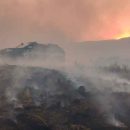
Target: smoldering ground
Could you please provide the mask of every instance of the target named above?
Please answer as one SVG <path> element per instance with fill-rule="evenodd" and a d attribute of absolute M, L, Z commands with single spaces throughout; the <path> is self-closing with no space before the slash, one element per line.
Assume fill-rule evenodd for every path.
<path fill-rule="evenodd" d="M 128 78 L 120 76 L 120 74 L 124 74 L 129 75 L 129 64 L 127 64 L 127 73 L 122 67 L 119 74 L 117 71 L 112 72 L 110 71 L 106 72 L 103 67 L 112 67 L 108 65 L 114 65 L 115 61 L 111 56 L 115 56 L 119 53 L 114 53 L 114 51 L 112 55 L 106 55 L 105 62 L 102 58 L 102 54 L 95 58 L 95 46 L 93 51 L 93 48 L 88 54 L 93 54 L 93 58 L 92 62 L 86 58 L 80 60 L 80 58 L 76 59 L 75 53 L 80 57 L 80 52 L 84 49 L 79 50 L 75 49 L 71 50 L 68 46 L 65 50 L 67 56 L 66 55 L 66 60 L 62 63 L 57 62 L 53 62 L 53 66 L 51 61 L 46 62 L 46 63 L 37 57 L 36 60 L 32 58 L 33 59 L 26 60 L 22 59 L 17 62 L 13 61 L 5 65 L 2 63 L 1 75 L 2 83 L 5 89 L 5 96 L 10 105 L 11 103 L 13 107 L 12 110 L 17 107 L 23 108 L 24 106 L 23 100 L 19 99 L 19 95 L 25 94 L 31 96 L 35 105 L 40 106 L 43 102 L 45 98 L 49 107 L 50 106 L 60 100 L 63 107 L 68 106 L 69 102 L 74 99 L 77 98 L 82 98 L 75 92 L 80 86 L 84 86 L 85 90 L 83 91 L 89 92 L 93 94 L 93 102 L 98 104 L 100 111 L 104 111 L 106 115 L 105 119 L 107 123 L 118 127 L 123 127 L 125 126 L 124 122 L 119 120 L 116 116 L 116 112 L 123 113 L 121 116 L 127 115 L 126 114 L 125 108 L 122 104 L 122 100 L 121 103 L 116 96 L 113 96 L 113 93 L 129 93 L 129 88 L 130 82 Z M 52 99 L 53 95 L 62 95 L 62 94 L 67 96 L 67 99 Z M 118 66 L 120 66 L 124 63 L 124 59 L 123 54 L 120 60 L 117 59 L 118 63 Z M 84 57 L 86 57 L 88 53 L 84 53 Z M 32 95 L 27 93 L 31 90 Z M 41 97 L 42 93 L 45 96 Z M 116 107 L 113 108 L 113 103 Z M 66 51 L 68 47 L 70 50 Z M 118 52 L 122 55 L 121 51 Z M 15 111 L 13 117 L 14 119 Z M 5 67 L 4 69 L 3 64 Z M 67 100 L 71 99 L 70 101 Z M 11 116 L 12 119 L 12 113 Z"/>

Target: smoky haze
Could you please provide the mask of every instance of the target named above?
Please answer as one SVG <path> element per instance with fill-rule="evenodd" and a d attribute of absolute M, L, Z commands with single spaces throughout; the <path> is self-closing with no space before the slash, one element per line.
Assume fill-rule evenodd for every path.
<path fill-rule="evenodd" d="M 110 39 L 119 33 L 130 30 L 129 26 L 130 18 L 129 14 L 130 10 L 130 1 L 126 0 L 122 1 L 123 0 L 97 0 L 99 1 L 91 0 L 71 0 L 69 1 L 63 0 L 9 0 L 0 1 L 0 47 L 14 46 L 20 42 L 34 41 L 47 42 L 57 42 L 59 43 L 68 42 L 82 41 L 89 40 Z"/>

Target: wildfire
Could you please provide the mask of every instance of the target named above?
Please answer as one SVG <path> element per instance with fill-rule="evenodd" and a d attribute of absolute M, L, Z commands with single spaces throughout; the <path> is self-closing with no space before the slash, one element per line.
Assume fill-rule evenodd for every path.
<path fill-rule="evenodd" d="M 120 34 L 116 36 L 116 39 L 120 39 L 130 37 L 130 32 L 126 32 L 121 34 Z"/>

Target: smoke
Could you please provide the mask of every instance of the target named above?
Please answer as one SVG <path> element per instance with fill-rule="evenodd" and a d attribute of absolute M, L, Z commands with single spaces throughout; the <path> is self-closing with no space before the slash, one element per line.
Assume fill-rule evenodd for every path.
<path fill-rule="evenodd" d="M 108 118 L 108 124 L 109 122 L 111 126 L 112 125 L 116 127 L 120 128 L 123 127 L 121 128 L 126 128 L 127 126 L 123 123 L 120 121 L 118 121 L 112 114 L 112 117 Z"/>
<path fill-rule="evenodd" d="M 92 0 L 72 0 L 68 1 L 62 0 L 27 0 L 29 1 L 23 0 L 5 0 L 0 2 L 0 29 L 1 27 L 0 33 L 1 37 L 0 38 L 1 47 L 10 46 L 16 45 L 18 43 L 28 41 L 35 41 L 33 40 L 44 42 L 56 42 L 60 43 L 69 42 L 90 40 L 109 39 L 113 38 L 120 33 L 130 30 L 129 25 L 130 19 L 129 15 L 130 7 L 129 9 L 130 1 L 128 0 L 123 1 L 119 0 L 100 0 L 96 1 Z"/>
<path fill-rule="evenodd" d="M 84 86 L 86 91 L 91 93 L 94 95 L 93 100 L 94 104 L 98 102 L 101 105 L 98 105 L 100 110 L 105 111 L 105 114 L 107 114 L 106 121 L 109 124 L 118 127 L 124 127 L 126 123 L 122 123 L 115 115 L 115 110 L 112 109 L 113 105 L 113 102 L 121 108 L 116 112 L 121 112 L 126 110 L 120 105 L 120 101 L 111 94 L 116 93 L 122 93 L 120 92 L 126 93 L 130 92 L 129 85 L 130 87 L 130 83 L 129 79 L 120 76 L 119 72 L 106 72 L 102 67 L 113 64 L 113 62 L 119 61 L 119 67 L 123 63 L 130 63 L 128 62 L 124 62 L 127 57 L 129 60 L 129 49 L 125 51 L 125 56 L 121 50 L 123 49 L 121 42 L 121 46 L 118 46 L 118 52 L 116 49 L 115 43 L 113 40 L 112 44 L 107 45 L 101 44 L 96 43 L 92 45 L 88 44 L 83 45 L 83 44 L 74 47 L 65 45 L 65 49 L 66 59 L 65 61 L 57 62 L 58 59 L 48 61 L 44 60 L 40 60 L 43 58 L 40 50 L 36 50 L 38 53 L 32 51 L 32 53 L 40 55 L 38 57 L 22 58 L 15 62 L 15 60 L 8 60 L 9 67 L 11 65 L 16 65 L 14 69 L 11 69 L 11 74 L 12 82 L 11 86 L 6 89 L 6 96 L 9 103 L 13 104 L 14 107 L 18 107 L 22 108 L 23 106 L 18 96 L 23 92 L 25 88 L 27 88 L 32 91 L 31 95 L 36 106 L 37 105 L 41 105 L 42 99 L 41 95 L 43 94 L 47 100 L 47 103 L 50 104 L 54 103 L 60 100 L 62 102 L 63 106 L 67 104 L 66 98 L 64 99 L 60 99 L 50 98 L 51 96 L 60 94 L 67 95 L 67 100 L 71 97 L 78 98 L 79 95 L 74 95 L 73 92 L 76 91 L 79 86 Z M 48 49 L 48 55 L 44 59 L 49 59 L 49 55 L 54 54 Z M 125 71 L 121 73 L 129 76 L 129 71 Z M 120 53 L 120 58 L 115 60 L 114 56 L 118 56 Z M 65 77 L 62 75 L 57 75 L 57 71 L 65 75 Z M 35 72 L 37 73 L 32 73 L 34 68 L 28 69 L 31 67 L 35 67 Z M 127 48 L 126 44 L 122 45 Z M 129 68 L 130 64 L 125 64 L 128 65 L 128 70 Z M 107 53 L 112 49 L 111 53 Z M 46 71 L 47 68 L 51 71 Z M 101 50 L 97 49 L 98 46 Z M 44 71 L 41 70 L 44 68 Z M 27 94 L 28 96 L 28 91 Z"/>
<path fill-rule="evenodd" d="M 30 41 L 51 42 L 64 43 L 76 42 L 81 41 L 90 40 L 109 39 L 113 38 L 120 33 L 127 31 L 130 31 L 129 22 L 130 24 L 130 18 L 129 14 L 130 10 L 130 1 L 128 0 L 120 1 L 122 0 L 100 0 L 96 1 L 92 0 L 73 0 L 69 1 L 63 0 L 5 0 L 0 2 L 0 47 L 2 48 L 6 46 L 12 46 L 22 42 Z M 125 52 L 129 51 L 129 45 L 124 47 L 117 48 L 117 45 L 110 46 L 98 45 L 88 45 L 87 48 L 81 45 L 74 49 L 68 44 L 67 46 L 65 43 L 67 59 L 64 63 L 51 62 L 47 62 L 35 61 L 33 58 L 29 60 L 20 60 L 14 65 L 29 66 L 39 66 L 44 68 L 53 69 L 65 73 L 72 82 L 75 83 L 75 89 L 79 86 L 85 86 L 86 90 L 92 92 L 96 94 L 94 101 L 101 103 L 100 109 L 103 109 L 109 115 L 106 120 L 110 124 L 118 127 L 124 127 L 125 125 L 116 118 L 111 109 L 112 105 L 111 104 L 112 100 L 111 93 L 114 92 L 130 92 L 129 85 L 130 87 L 130 81 L 124 77 L 120 77 L 118 74 L 112 73 L 106 73 L 98 69 L 99 62 L 103 66 L 109 63 L 109 65 L 112 61 L 106 58 L 115 56 L 114 63 L 118 56 L 121 58 L 119 63 L 125 62 L 122 58 L 129 58 L 129 53 Z M 12 85 L 6 89 L 6 94 L 7 100 L 15 105 L 22 107 L 22 105 L 18 98 L 19 93 L 23 90 L 26 85 L 26 80 L 29 80 L 31 77 L 29 70 L 25 67 L 24 69 L 17 67 L 13 70 L 12 77 Z M 49 91 L 56 93 L 55 75 L 50 78 L 55 79 L 52 81 L 48 78 L 45 85 L 42 86 L 43 88 L 48 87 Z M 32 83 L 32 89 L 39 92 L 43 90 L 37 85 Z M 40 104 L 37 99 L 37 95 L 33 95 L 36 104 Z M 104 92 L 106 94 L 102 96 L 97 96 L 101 92 Z M 12 60 L 10 64 L 14 64 Z M 44 72 L 45 76 L 48 73 Z M 101 59 L 105 58 L 105 61 Z M 121 105 L 121 109 L 123 109 Z"/>
<path fill-rule="evenodd" d="M 26 81 L 31 78 L 31 76 L 29 72 L 29 69 L 25 67 L 26 68 L 22 68 L 18 66 L 17 65 L 11 74 L 12 78 L 12 83 L 11 87 L 7 88 L 6 91 L 6 95 L 7 99 L 10 103 L 14 103 L 14 105 L 21 105 L 19 101 L 18 100 L 19 91 L 20 92 L 22 92 L 24 88 L 25 85 L 26 87 Z"/>

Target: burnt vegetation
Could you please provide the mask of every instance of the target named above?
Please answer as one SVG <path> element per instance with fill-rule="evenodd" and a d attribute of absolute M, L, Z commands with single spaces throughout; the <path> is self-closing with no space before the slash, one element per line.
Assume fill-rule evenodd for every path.
<path fill-rule="evenodd" d="M 102 67 L 101 70 L 102 68 L 105 72 L 117 74 L 119 76 L 123 78 L 125 78 L 129 80 L 130 78 L 130 67 L 128 65 L 124 64 L 121 65 L 117 63 L 113 63 L 115 64 L 111 64 L 108 66 Z"/>
<path fill-rule="evenodd" d="M 32 67 L 23 67 L 12 65 L 5 65 L 0 67 L 0 130 L 120 130 L 129 129 L 130 125 L 129 115 L 130 113 L 130 94 L 121 92 L 119 93 L 111 93 L 110 95 L 113 100 L 109 103 L 111 104 L 110 111 L 114 114 L 115 118 L 123 122 L 125 126 L 117 126 L 113 124 L 109 124 L 106 119 L 109 115 L 107 109 L 105 110 L 101 109 L 101 104 L 97 101 L 96 103 L 95 99 L 99 96 L 102 97 L 106 94 L 102 93 L 94 93 L 86 91 L 85 86 L 77 86 L 63 73 L 59 71 L 44 68 Z"/>

